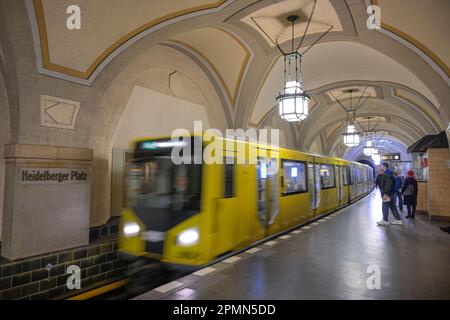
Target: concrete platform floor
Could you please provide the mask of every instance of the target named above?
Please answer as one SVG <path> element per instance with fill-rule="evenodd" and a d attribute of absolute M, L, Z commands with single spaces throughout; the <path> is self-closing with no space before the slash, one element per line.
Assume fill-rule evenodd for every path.
<path fill-rule="evenodd" d="M 208 267 L 137 297 L 136 299 L 310 299 L 450 299 L 450 235 L 441 231 L 439 227 L 447 224 L 440 222 L 429 222 L 427 216 L 417 216 L 415 220 L 403 219 L 405 225 L 381 227 L 376 225 L 376 221 L 381 219 L 381 199 L 377 190 L 362 200 L 317 222 Z M 378 266 L 380 270 L 380 289 L 368 289 L 367 279 L 374 274 L 366 272 L 369 266 Z"/>

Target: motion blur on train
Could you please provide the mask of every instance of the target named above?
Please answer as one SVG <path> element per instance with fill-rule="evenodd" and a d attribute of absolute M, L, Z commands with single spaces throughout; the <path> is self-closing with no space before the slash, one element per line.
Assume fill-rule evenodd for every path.
<path fill-rule="evenodd" d="M 126 206 L 121 217 L 119 246 L 125 257 L 133 261 L 151 259 L 156 259 L 168 266 L 178 268 L 197 268 L 234 251 L 242 249 L 272 235 L 291 229 L 312 219 L 347 205 L 365 195 L 371 190 L 373 179 L 373 169 L 366 165 L 350 161 L 249 142 L 229 139 L 223 145 L 223 162 L 209 164 L 204 161 L 175 164 L 171 156 L 173 148 L 177 147 L 177 141 L 167 139 L 143 139 L 136 141 L 133 161 L 127 166 L 126 189 Z M 202 136 L 193 136 L 188 137 L 190 142 L 203 150 L 211 143 Z M 245 150 L 245 155 L 255 153 L 256 161 L 237 161 L 239 156 L 237 150 Z"/>

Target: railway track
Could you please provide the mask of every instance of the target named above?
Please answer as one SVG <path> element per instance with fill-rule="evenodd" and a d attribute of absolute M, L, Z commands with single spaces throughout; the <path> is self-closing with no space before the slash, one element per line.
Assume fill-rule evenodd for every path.
<path fill-rule="evenodd" d="M 66 300 L 128 300 L 140 295 L 166 283 L 180 278 L 185 274 L 168 270 L 158 263 L 151 263 L 151 264 L 143 266 L 139 271 L 126 278 L 94 288 L 69 298 Z"/>

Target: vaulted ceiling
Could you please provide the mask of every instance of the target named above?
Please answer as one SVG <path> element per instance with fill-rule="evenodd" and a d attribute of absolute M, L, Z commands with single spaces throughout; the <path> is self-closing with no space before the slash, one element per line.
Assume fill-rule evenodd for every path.
<path fill-rule="evenodd" d="M 361 154 L 361 148 L 346 149 L 341 140 L 346 114 L 334 98 L 349 104 L 348 88 L 355 89 L 356 98 L 363 93 L 370 96 L 358 112 L 359 119 L 369 116 L 380 120 L 379 129 L 383 131 L 383 150 L 392 149 L 401 151 L 424 135 L 438 133 L 447 127 L 450 114 L 449 100 L 450 26 L 450 2 L 446 0 L 423 1 L 419 0 L 318 0 L 306 37 L 302 40 L 315 1 L 309 0 L 188 0 L 182 1 L 132 0 L 77 0 L 82 12 L 82 29 L 77 31 L 67 30 L 65 10 L 74 1 L 68 0 L 25 0 L 33 33 L 38 71 L 43 74 L 88 86 L 93 85 L 103 70 L 130 47 L 139 48 L 141 38 L 151 39 L 155 44 L 172 48 L 187 56 L 204 70 L 222 97 L 229 127 L 239 128 L 277 126 L 275 100 L 283 85 L 283 62 L 273 40 L 279 42 L 283 48 L 290 47 L 291 28 L 285 17 L 291 14 L 298 14 L 301 20 L 295 24 L 295 45 L 302 41 L 301 50 L 306 50 L 324 32 L 332 26 L 331 31 L 304 55 L 302 63 L 305 89 L 312 95 L 310 117 L 299 124 L 282 124 L 285 135 L 291 137 L 288 146 L 334 155 L 355 158 Z M 367 29 L 367 7 L 373 4 L 381 7 L 381 30 Z"/>

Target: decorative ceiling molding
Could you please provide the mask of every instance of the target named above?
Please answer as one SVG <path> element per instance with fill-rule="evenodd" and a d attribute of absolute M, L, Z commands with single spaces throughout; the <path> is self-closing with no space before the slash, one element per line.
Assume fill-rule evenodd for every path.
<path fill-rule="evenodd" d="M 291 39 L 291 25 L 286 22 L 286 17 L 290 15 L 295 14 L 300 16 L 300 21 L 296 24 L 294 38 L 299 38 L 304 34 L 308 19 L 311 13 L 314 1 L 306 0 L 286 0 L 279 2 L 271 3 L 250 13 L 241 19 L 240 21 L 259 33 L 271 47 L 276 47 L 272 40 L 277 40 L 281 45 Z M 340 18 L 332 4 L 327 0 L 321 0 L 317 2 L 313 18 L 309 26 L 307 36 L 315 35 L 323 33 L 331 26 L 333 26 L 333 32 L 343 32 L 343 27 Z"/>
<path fill-rule="evenodd" d="M 26 0 L 28 14 L 31 22 L 35 46 L 39 72 L 45 74 L 86 85 L 90 85 L 102 69 L 116 56 L 130 46 L 151 33 L 169 25 L 197 16 L 213 13 L 221 10 L 235 0 L 228 0 L 212 1 L 208 4 L 190 7 L 166 14 L 150 21 L 139 27 L 131 31 L 117 39 L 99 55 L 95 59 L 86 70 L 79 70 L 61 65 L 52 62 L 50 58 L 49 46 L 46 21 L 42 1 L 44 0 Z"/>
<path fill-rule="evenodd" d="M 245 53 L 245 55 L 242 61 L 238 61 L 240 64 L 239 71 L 236 77 L 234 88 L 230 88 L 225 79 L 223 74 L 219 70 L 219 66 L 216 66 L 209 56 L 203 52 L 201 48 L 198 48 L 191 44 L 187 41 L 181 40 L 184 34 L 177 35 L 175 39 L 169 39 L 168 43 L 172 43 L 180 45 L 188 49 L 207 63 L 217 76 L 225 90 L 232 106 L 233 110 L 235 110 L 239 95 L 242 88 L 243 80 L 251 62 L 253 54 L 247 46 L 243 42 L 239 37 L 229 31 L 222 28 L 216 27 L 207 27 L 222 32 L 232 39 Z"/>
<path fill-rule="evenodd" d="M 379 131 L 383 131 L 388 132 L 389 135 L 395 132 L 399 135 L 405 137 L 403 138 L 409 137 L 410 140 L 412 136 L 416 136 L 417 139 L 425 135 L 426 133 L 418 128 L 413 126 L 412 122 L 406 121 L 402 122 L 401 125 L 391 123 L 387 117 L 387 121 L 384 121 L 379 127 Z M 337 130 L 326 140 L 333 145 L 337 143 L 341 143 L 342 131 Z M 314 142 L 323 132 L 323 130 L 318 130 L 305 144 L 310 144 Z M 331 122 L 326 125 L 331 126 L 340 123 L 342 129 L 342 124 L 346 122 L 344 117 L 340 117 Z M 361 117 L 374 116 L 378 115 L 375 113 L 368 113 L 361 115 Z M 401 131 L 395 131 L 395 129 L 401 129 Z"/>
<path fill-rule="evenodd" d="M 432 101 L 434 106 L 439 106 L 439 102 L 433 93 L 426 84 L 400 62 L 373 48 L 355 41 L 341 40 L 320 43 L 311 49 L 310 54 L 304 57 L 302 69 L 305 78 L 304 83 L 306 91 L 310 94 L 333 88 L 329 83 L 337 83 L 348 84 L 349 86 L 370 84 L 374 86 L 385 83 L 401 83 L 412 88 L 416 91 L 420 91 L 422 95 L 426 96 L 428 101 Z M 279 87 L 282 82 L 282 57 L 275 57 L 257 89 L 257 95 L 250 107 L 247 117 L 247 124 L 254 125 L 259 123 L 260 119 L 273 105 L 274 97 L 283 88 Z M 266 103 L 270 100 L 270 104 Z"/>
<path fill-rule="evenodd" d="M 400 123 L 393 123 L 391 118 L 395 117 L 395 113 L 389 114 L 382 114 L 375 112 L 367 112 L 358 114 L 358 118 L 377 116 L 385 118 L 387 120 L 380 124 L 379 131 L 388 131 L 391 136 L 394 133 L 401 138 L 404 142 L 411 143 L 429 133 L 434 133 L 438 132 L 426 127 L 422 128 L 408 120 L 405 120 Z M 308 129 L 309 136 L 305 138 L 303 134 L 303 141 L 300 140 L 300 134 L 298 137 L 297 143 L 301 145 L 311 145 L 323 132 L 325 128 L 332 127 L 338 123 L 344 123 L 346 118 L 343 116 L 334 118 L 330 121 L 325 123 L 320 126 L 302 128 L 302 132 Z M 337 146 L 335 145 L 341 143 L 342 132 L 337 130 L 328 138 L 329 144 L 329 149 L 332 150 Z"/>
<path fill-rule="evenodd" d="M 445 77 L 443 77 L 446 82 L 449 83 L 450 69 L 438 55 L 429 48 L 412 36 L 406 33 L 395 27 L 384 22 L 381 22 L 381 29 L 378 31 L 385 33 L 392 38 L 398 41 L 399 39 L 399 38 L 404 41 L 399 41 L 400 42 L 406 45 L 409 44 L 408 48 L 409 47 L 413 49 L 423 58 L 428 57 L 428 59 L 423 59 L 433 67 L 433 64 L 430 64 L 429 61 L 433 62 L 435 66 L 439 68 L 441 72 L 438 72 Z M 365 0 L 367 6 L 371 5 L 375 5 L 380 6 L 379 0 Z"/>
<path fill-rule="evenodd" d="M 254 96 L 254 100 L 251 107 L 248 118 L 248 127 L 256 127 L 259 125 L 256 123 L 252 122 L 251 118 L 255 108 L 257 101 L 258 98 L 267 80 L 267 79 L 272 72 L 273 69 L 279 60 L 279 56 L 276 56 L 273 60 L 270 65 L 267 69 L 267 71 L 262 80 L 259 84 L 256 94 Z M 271 109 L 268 113 L 270 113 Z M 261 121 L 257 122 L 260 123 Z"/>
<path fill-rule="evenodd" d="M 426 116 L 431 122 L 437 131 L 442 129 L 442 125 L 438 123 L 438 122 L 425 108 L 421 107 L 418 103 L 407 97 L 399 92 L 399 88 L 397 87 L 393 87 L 391 88 L 392 92 L 392 96 L 407 104 L 411 106 Z M 427 101 L 429 105 L 433 106 L 433 111 L 438 114 L 438 119 L 440 119 L 439 114 L 439 110 L 430 102 L 424 97 L 419 94 L 419 96 Z M 417 94 L 418 93 L 413 90 L 408 88 L 410 91 Z"/>
<path fill-rule="evenodd" d="M 393 97 L 420 112 L 430 120 L 436 130 L 440 130 L 441 126 L 436 119 L 440 119 L 440 111 L 433 103 L 420 93 L 409 87 L 396 83 L 384 81 L 367 81 L 352 80 L 336 83 L 331 83 L 322 87 L 311 90 L 311 94 L 318 96 L 325 94 L 325 98 L 328 103 L 335 103 L 328 96 L 328 92 L 338 88 L 368 87 L 374 87 L 377 94 L 376 98 L 378 99 L 385 100 Z M 401 94 L 400 94 L 399 90 L 404 90 L 416 96 L 424 102 L 424 103 L 429 109 L 427 110 L 422 106 Z M 388 88 L 389 95 L 386 91 L 383 94 L 383 88 Z"/>
<path fill-rule="evenodd" d="M 325 94 L 328 103 L 336 103 L 336 97 L 340 101 L 348 100 L 350 96 L 347 90 L 353 89 L 352 95 L 352 99 L 357 99 L 353 102 L 357 102 L 360 97 L 370 96 L 370 98 L 374 98 L 383 99 L 383 96 L 381 88 L 377 86 L 375 86 L 360 84 L 362 85 L 346 85 L 327 90 Z"/>
<path fill-rule="evenodd" d="M 234 125 L 234 110 L 231 104 L 231 100 L 229 95 L 227 94 L 226 89 L 218 74 L 206 60 L 194 50 L 181 43 L 174 41 L 166 41 L 159 44 L 161 45 L 178 51 L 190 58 L 195 64 L 199 66 L 208 78 L 215 89 L 224 108 L 225 113 L 228 121 L 230 125 Z"/>

